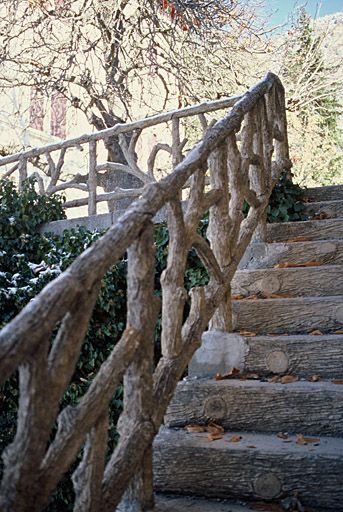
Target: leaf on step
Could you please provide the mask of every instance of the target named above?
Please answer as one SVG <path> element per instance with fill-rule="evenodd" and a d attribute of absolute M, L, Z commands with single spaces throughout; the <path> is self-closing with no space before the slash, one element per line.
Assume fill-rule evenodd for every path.
<path fill-rule="evenodd" d="M 282 268 L 295 268 L 304 267 L 321 266 L 324 264 L 320 262 L 317 262 L 315 258 L 310 260 L 305 263 L 298 264 L 289 262 L 281 263 L 278 264 L 274 266 L 275 269 Z"/>
<path fill-rule="evenodd" d="M 222 426 L 218 425 L 213 422 L 210 422 L 206 428 L 206 431 L 213 433 L 222 433 L 224 432 L 224 428 Z"/>
<path fill-rule="evenodd" d="M 278 437 L 282 439 L 288 439 L 288 435 L 287 435 L 283 433 L 278 433 L 277 436 Z"/>
<path fill-rule="evenodd" d="M 231 378 L 235 376 L 236 374 L 240 372 L 240 369 L 235 368 L 231 368 L 233 369 L 229 372 L 223 375 L 219 373 L 215 376 L 215 380 L 221 380 Z"/>
<path fill-rule="evenodd" d="M 234 334 L 238 334 L 249 337 L 254 337 L 258 334 L 256 332 L 252 332 L 244 330 L 242 330 Z"/>
<path fill-rule="evenodd" d="M 296 444 L 302 445 L 306 445 L 310 443 L 317 443 L 321 440 L 318 438 L 304 438 L 302 434 L 296 434 L 297 438 Z"/>
<path fill-rule="evenodd" d="M 290 375 L 286 375 L 282 377 L 281 378 L 281 384 L 286 384 L 293 383 L 299 381 L 299 377 L 295 377 Z"/>
<path fill-rule="evenodd" d="M 242 300 L 244 298 L 242 294 L 236 294 L 231 296 L 231 300 Z"/>
<path fill-rule="evenodd" d="M 268 378 L 268 382 L 273 383 L 279 382 L 278 381 L 280 377 L 278 376 L 280 375 L 275 375 L 275 376 L 269 379 Z"/>
<path fill-rule="evenodd" d="M 335 379 L 330 381 L 333 383 L 336 384 L 343 384 L 343 379 Z"/>
<path fill-rule="evenodd" d="M 261 292 L 261 295 L 265 297 L 266 299 L 270 299 L 289 298 L 296 298 L 301 297 L 300 295 L 296 296 L 289 294 L 281 294 L 273 293 Z"/>
<path fill-rule="evenodd" d="M 260 376 L 258 374 L 254 373 L 250 374 L 242 374 L 236 375 L 236 378 L 240 380 L 245 380 L 260 379 Z"/>
<path fill-rule="evenodd" d="M 289 239 L 284 241 L 278 242 L 281 243 L 286 243 L 303 242 L 311 241 L 314 239 L 310 238 L 302 238 L 301 237 L 297 238 Z"/>
<path fill-rule="evenodd" d="M 218 432 L 219 433 L 213 432 L 209 433 L 207 435 L 208 440 L 211 441 L 222 439 L 222 433 Z"/>
<path fill-rule="evenodd" d="M 316 382 L 320 381 L 320 379 L 318 375 L 311 375 L 313 376 L 307 379 L 306 380 L 310 382 Z"/>
<path fill-rule="evenodd" d="M 255 449 L 256 449 L 256 446 L 252 445 L 247 445 L 246 448 Z"/>
<path fill-rule="evenodd" d="M 251 510 L 257 511 L 261 511 L 261 512 L 265 511 L 270 512 L 284 512 L 284 507 L 280 504 L 275 504 L 264 502 L 254 502 L 248 505 Z"/>
<path fill-rule="evenodd" d="M 319 330 L 315 330 L 311 332 L 310 331 L 309 335 L 323 335 L 323 333 Z"/>
<path fill-rule="evenodd" d="M 252 294 L 254 295 L 251 295 L 247 297 L 245 297 L 245 300 L 254 300 L 259 299 L 259 296 L 256 294 Z"/>
<path fill-rule="evenodd" d="M 334 334 L 343 334 L 343 330 L 337 330 L 332 333 Z"/>
<path fill-rule="evenodd" d="M 308 220 L 325 220 L 332 219 L 332 217 L 328 215 L 325 211 L 320 212 L 322 213 L 318 213 L 308 217 Z"/>
<path fill-rule="evenodd" d="M 239 442 L 243 439 L 241 438 L 243 437 L 236 435 L 232 436 L 228 441 L 229 442 Z"/>
<path fill-rule="evenodd" d="M 197 425 L 187 425 L 182 429 L 191 433 L 195 433 L 206 432 L 206 427 Z"/>

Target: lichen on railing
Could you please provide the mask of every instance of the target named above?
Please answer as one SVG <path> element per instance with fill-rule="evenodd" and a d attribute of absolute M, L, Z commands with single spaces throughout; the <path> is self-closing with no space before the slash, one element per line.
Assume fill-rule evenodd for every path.
<path fill-rule="evenodd" d="M 196 349 L 201 345 L 202 335 L 210 321 L 210 330 L 231 331 L 230 284 L 234 273 L 254 233 L 263 238 L 266 210 L 270 194 L 282 171 L 290 169 L 283 87 L 278 78 L 270 73 L 237 101 L 227 116 L 206 129 L 202 140 L 183 158 L 178 123 L 174 120 L 174 171 L 159 182 L 148 181 L 138 198 L 112 228 L 72 263 L 66 271 L 48 285 L 0 333 L 0 375 L 3 382 L 19 367 L 20 379 L 20 400 L 16 437 L 3 456 L 5 466 L 0 499 L 1 511 L 43 511 L 62 476 L 69 469 L 84 442 L 83 458 L 73 476 L 75 497 L 74 511 L 114 511 L 124 495 L 127 503 L 140 502 L 142 510 L 153 506 L 152 463 L 152 444 L 177 384 Z M 67 406 L 59 413 L 59 404 L 76 365 L 91 313 L 105 272 L 123 255 L 128 250 L 128 277 L 127 324 L 121 339 L 101 367 L 86 393 L 76 407 Z M 154 235 L 153 216 L 166 204 L 169 241 L 167 265 L 161 277 L 162 301 L 154 295 Z M 105 461 L 109 402 L 118 384 L 124 377 L 124 410 L 117 425 L 121 439 L 106 465 Z M 187 299 L 184 280 L 187 256 L 191 246 L 195 249 L 209 276 L 208 285 L 191 289 L 191 306 L 188 316 L 184 318 L 184 306 Z M 153 368 L 154 326 L 162 306 L 162 356 L 157 366 Z M 204 213 L 209 210 L 209 244 L 196 232 Z M 187 183 L 190 188 L 186 212 L 181 208 L 180 192 Z M 97 163 L 91 158 L 89 175 L 94 179 Z M 245 199 L 251 207 L 246 218 L 241 214 Z M 49 437 L 57 419 L 58 428 L 54 438 Z M 51 333 L 57 329 L 57 333 L 50 347 Z M 85 142 L 94 145 L 95 138 Z M 21 162 L 22 176 L 25 165 Z"/>

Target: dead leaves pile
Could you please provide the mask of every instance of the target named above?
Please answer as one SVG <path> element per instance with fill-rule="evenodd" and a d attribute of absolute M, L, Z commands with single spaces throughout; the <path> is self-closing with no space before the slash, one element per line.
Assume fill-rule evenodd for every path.
<path fill-rule="evenodd" d="M 184 431 L 185 430 L 191 433 L 201 433 L 208 432 L 207 435 L 203 436 L 196 436 L 199 437 L 204 437 L 208 439 L 208 441 L 212 441 L 217 440 L 222 438 L 222 435 L 224 431 L 224 428 L 218 425 L 213 422 L 210 422 L 207 426 L 193 425 L 188 425 L 184 427 Z"/>
<path fill-rule="evenodd" d="M 304 263 L 298 263 L 300 264 L 290 262 L 280 263 L 274 266 L 275 269 L 286 268 L 292 268 L 309 267 L 320 266 L 324 266 L 323 262 L 319 262 L 314 258 Z"/>
<path fill-rule="evenodd" d="M 289 294 L 285 293 L 283 294 L 273 293 L 269 293 L 261 291 L 255 294 L 245 297 L 241 294 L 236 294 L 231 296 L 231 300 L 244 300 L 273 299 L 277 299 L 296 298 L 303 297 L 300 295 L 296 295 L 296 296 Z"/>

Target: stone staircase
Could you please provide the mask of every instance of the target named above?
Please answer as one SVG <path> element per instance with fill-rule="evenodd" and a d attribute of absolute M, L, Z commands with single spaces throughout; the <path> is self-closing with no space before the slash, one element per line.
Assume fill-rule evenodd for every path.
<path fill-rule="evenodd" d="M 189 367 L 189 377 L 180 383 L 165 418 L 165 426 L 161 429 L 154 446 L 155 490 L 165 493 L 227 499 L 263 503 L 258 510 L 269 510 L 267 503 L 280 505 L 280 510 L 300 510 L 343 511 L 343 386 L 338 383 L 343 377 L 343 334 L 333 334 L 343 329 L 343 186 L 308 189 L 307 198 L 316 201 L 305 204 L 308 214 L 333 218 L 268 225 L 268 243 L 254 243 L 243 259 L 232 284 L 232 293 L 246 297 L 256 294 L 258 299 L 233 300 L 234 334 L 205 333 L 203 346 L 196 353 Z M 225 428 L 222 438 L 209 443 L 206 434 L 190 433 L 182 428 L 189 424 L 206 425 L 211 421 Z M 242 371 L 232 379 L 214 380 L 215 373 L 228 373 L 234 366 Z M 317 266 L 274 268 L 279 263 L 303 264 L 313 259 L 322 264 Z M 276 294 L 276 298 L 262 298 L 261 293 Z M 283 384 L 280 379 L 285 376 L 293 382 Z M 312 239 L 305 241 L 289 241 L 299 238 Z M 277 297 L 284 294 L 292 295 L 287 298 Z M 193 510 L 202 511 L 201 505 Z"/>

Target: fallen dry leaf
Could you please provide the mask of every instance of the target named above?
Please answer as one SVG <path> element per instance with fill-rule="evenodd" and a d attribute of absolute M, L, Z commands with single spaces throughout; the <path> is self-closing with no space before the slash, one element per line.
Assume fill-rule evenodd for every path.
<path fill-rule="evenodd" d="M 343 384 L 343 379 L 335 379 L 330 381 L 333 383 L 336 384 Z"/>
<path fill-rule="evenodd" d="M 343 330 L 337 330 L 332 333 L 334 334 L 343 334 Z"/>
<path fill-rule="evenodd" d="M 301 264 L 292 263 L 290 262 L 280 263 L 274 266 L 274 268 L 290 268 L 305 267 L 320 266 L 324 265 L 320 262 L 317 262 L 315 258 L 314 258 L 305 263 Z"/>
<path fill-rule="evenodd" d="M 328 215 L 325 211 L 320 212 L 322 213 L 318 213 L 308 217 L 308 220 L 325 220 L 332 219 L 332 217 Z"/>
<path fill-rule="evenodd" d="M 240 380 L 245 380 L 260 379 L 260 376 L 258 374 L 254 373 L 252 374 L 242 374 L 236 375 L 236 378 Z"/>
<path fill-rule="evenodd" d="M 222 433 L 218 433 L 212 432 L 208 434 L 207 433 L 207 437 L 209 441 L 211 441 L 218 440 L 222 438 Z"/>
<path fill-rule="evenodd" d="M 279 375 L 275 375 L 275 376 L 269 379 L 268 378 L 268 382 L 273 383 L 279 382 L 278 381 L 280 377 Z"/>
<path fill-rule="evenodd" d="M 197 425 L 186 425 L 183 430 L 185 430 L 191 433 L 195 433 L 206 432 L 206 427 Z"/>
<path fill-rule="evenodd" d="M 318 375 L 311 375 L 313 376 L 305 380 L 312 382 L 318 382 L 320 379 Z"/>
<path fill-rule="evenodd" d="M 301 237 L 297 238 L 289 239 L 284 241 L 278 242 L 281 243 L 286 243 L 303 242 L 311 241 L 314 239 L 310 238 L 302 238 Z"/>
<path fill-rule="evenodd" d="M 243 330 L 240 331 L 235 333 L 236 334 L 238 334 L 249 337 L 254 337 L 258 334 L 256 332 L 252 332 Z"/>
<path fill-rule="evenodd" d="M 278 437 L 282 439 L 288 439 L 288 435 L 287 435 L 283 433 L 278 433 L 277 436 Z"/>
<path fill-rule="evenodd" d="M 231 300 L 242 300 L 244 298 L 243 295 L 239 294 L 236 294 L 231 296 Z"/>
<path fill-rule="evenodd" d="M 219 373 L 215 376 L 215 380 L 219 380 L 231 378 L 235 375 L 240 372 L 240 369 L 234 368 L 232 368 L 232 370 L 226 374 L 223 375 Z"/>
<path fill-rule="evenodd" d="M 228 441 L 229 442 L 240 442 L 242 438 L 241 436 L 235 435 L 231 437 Z"/>
<path fill-rule="evenodd" d="M 224 428 L 222 426 L 218 425 L 213 422 L 210 422 L 206 428 L 206 431 L 214 433 L 222 433 L 224 432 Z"/>
<path fill-rule="evenodd" d="M 299 381 L 299 377 L 289 376 L 291 375 L 287 375 L 282 377 L 281 378 L 281 384 L 286 384 L 293 383 Z"/>
<path fill-rule="evenodd" d="M 265 297 L 266 299 L 270 299 L 289 298 L 297 298 L 302 296 L 296 296 L 289 294 L 281 294 L 273 293 L 261 292 L 261 295 Z"/>
<path fill-rule="evenodd" d="M 310 331 L 309 335 L 323 335 L 323 333 L 319 330 L 315 330 L 311 332 Z"/>
<path fill-rule="evenodd" d="M 254 295 L 251 295 L 247 297 L 245 297 L 245 300 L 254 300 L 259 299 L 259 296 L 256 294 L 252 294 Z"/>
<path fill-rule="evenodd" d="M 249 448 L 256 449 L 256 446 L 252 445 L 247 445 L 246 448 Z"/>
<path fill-rule="evenodd" d="M 316 443 L 320 441 L 320 439 L 318 438 L 304 438 L 302 434 L 296 434 L 297 438 L 296 444 L 302 445 L 306 445 L 310 443 Z"/>

